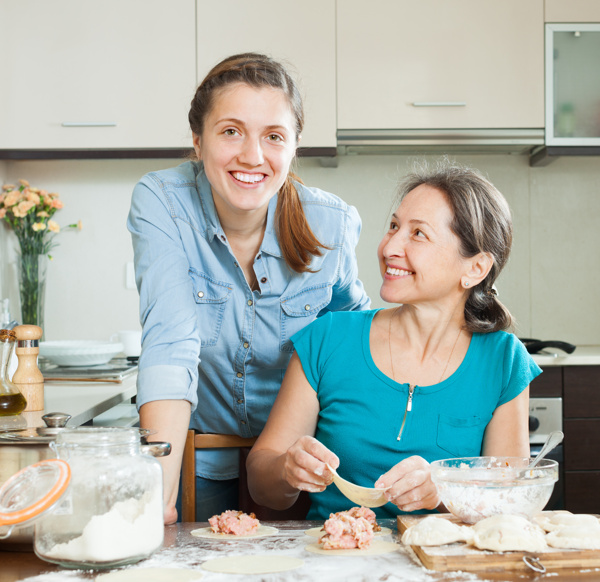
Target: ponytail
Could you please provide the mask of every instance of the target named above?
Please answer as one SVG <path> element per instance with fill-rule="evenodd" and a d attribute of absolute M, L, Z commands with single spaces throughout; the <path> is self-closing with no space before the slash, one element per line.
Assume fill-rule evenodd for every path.
<path fill-rule="evenodd" d="M 495 289 L 485 291 L 483 287 L 486 281 L 485 279 L 481 284 L 472 289 L 467 299 L 464 312 L 466 324 L 466 329 L 471 332 L 488 333 L 498 331 L 511 329 L 513 326 L 513 319 L 509 311 L 498 299 Z"/>

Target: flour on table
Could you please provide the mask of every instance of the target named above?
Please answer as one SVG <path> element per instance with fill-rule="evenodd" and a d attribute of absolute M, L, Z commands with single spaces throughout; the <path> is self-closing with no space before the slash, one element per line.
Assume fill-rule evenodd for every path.
<path fill-rule="evenodd" d="M 208 560 L 202 563 L 202 568 L 208 571 L 212 572 L 249 575 L 254 574 L 264 574 L 280 572 L 291 570 L 301 567 L 305 562 L 301 559 L 283 555 L 273 555 L 265 554 L 263 555 L 247 555 L 229 556 Z"/>
<path fill-rule="evenodd" d="M 210 527 L 206 527 L 193 530 L 190 532 L 192 536 L 196 537 L 212 539 L 229 539 L 233 540 L 238 539 L 244 539 L 264 537 L 274 535 L 278 533 L 277 528 L 269 526 L 259 525 L 257 530 L 252 533 L 245 535 L 241 535 L 221 533 L 214 533 Z"/>
<path fill-rule="evenodd" d="M 472 536 L 472 530 L 468 527 L 458 525 L 443 517 L 439 517 L 431 515 L 425 518 L 409 528 L 402 534 L 401 542 L 407 545 L 430 546 L 435 546 L 448 544 L 460 541 L 469 541 Z"/>
<path fill-rule="evenodd" d="M 547 547 L 543 530 L 522 516 L 516 515 L 494 515 L 478 522 L 472 527 L 473 533 L 472 544 L 479 549 L 498 551 L 528 551 L 535 552 L 544 551 Z"/>
<path fill-rule="evenodd" d="M 192 582 L 199 580 L 203 577 L 203 573 L 196 570 L 177 568 L 130 568 L 99 575 L 95 578 L 95 582 Z"/>
<path fill-rule="evenodd" d="M 319 543 L 311 544 L 305 547 L 306 550 L 312 553 L 325 555 L 344 556 L 359 556 L 385 554 L 398 551 L 399 547 L 395 542 L 391 542 L 380 540 L 374 540 L 369 547 L 362 549 L 357 548 L 349 549 L 334 549 L 330 550 L 324 549 Z"/>

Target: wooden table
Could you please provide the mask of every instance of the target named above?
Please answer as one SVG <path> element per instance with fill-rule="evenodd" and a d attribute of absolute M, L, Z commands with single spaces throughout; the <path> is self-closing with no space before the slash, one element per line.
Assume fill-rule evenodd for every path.
<path fill-rule="evenodd" d="M 446 574 L 426 570 L 416 563 L 410 552 L 400 544 L 396 553 L 382 555 L 353 557 L 327 556 L 311 554 L 303 548 L 316 540 L 303 534 L 306 529 L 322 524 L 322 522 L 296 521 L 282 522 L 263 522 L 279 528 L 279 533 L 274 536 L 256 539 L 225 541 L 196 538 L 190 535 L 191 530 L 209 525 L 205 523 L 182 523 L 166 527 L 163 547 L 152 556 L 136 565 L 135 568 L 154 567 L 175 567 L 196 569 L 203 572 L 203 582 L 224 582 L 238 579 L 242 582 L 274 581 L 281 582 L 293 581 L 297 582 L 318 580 L 327 582 L 342 581 L 382 581 L 397 582 L 402 581 L 425 582 L 447 580 L 454 582 L 472 582 L 482 580 L 513 582 L 599 580 L 600 571 L 558 570 L 545 576 L 534 573 L 487 573 L 481 578 L 472 574 L 454 572 Z M 240 576 L 204 572 L 200 566 L 205 560 L 233 553 L 242 554 L 283 554 L 302 558 L 305 564 L 298 569 L 283 573 L 259 576 Z M 16 582 L 45 573 L 44 582 L 66 580 L 73 582 L 94 580 L 99 571 L 70 571 L 68 577 L 63 574 L 69 571 L 42 561 L 31 552 L 2 552 L 0 554 L 0 582 Z M 395 540 L 395 520 L 380 520 L 381 525 L 394 529 L 393 539 Z"/>

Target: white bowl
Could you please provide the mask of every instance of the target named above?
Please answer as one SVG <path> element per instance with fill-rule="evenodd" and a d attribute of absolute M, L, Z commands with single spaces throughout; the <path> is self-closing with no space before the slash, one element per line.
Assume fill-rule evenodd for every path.
<path fill-rule="evenodd" d="M 87 340 L 78 340 L 74 341 L 50 341 L 40 342 L 39 348 L 41 356 L 58 365 L 67 366 L 87 366 L 104 364 L 110 361 L 114 356 L 123 351 L 123 347 L 122 343 L 114 342 Z"/>
<path fill-rule="evenodd" d="M 442 460 L 431 462 L 431 477 L 446 508 L 454 515 L 466 523 L 473 523 L 496 514 L 516 514 L 528 518 L 543 510 L 552 493 L 555 483 L 558 479 L 558 464 L 555 460 L 542 459 L 534 469 L 526 470 L 531 459 L 518 457 L 471 457 Z"/>

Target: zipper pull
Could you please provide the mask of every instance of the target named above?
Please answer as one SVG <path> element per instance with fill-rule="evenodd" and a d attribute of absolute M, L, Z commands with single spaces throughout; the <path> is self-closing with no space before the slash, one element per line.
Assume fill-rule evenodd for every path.
<path fill-rule="evenodd" d="M 409 385 L 409 392 L 405 411 L 401 427 L 397 437 L 397 441 L 400 441 L 403 432 L 407 417 L 408 412 L 412 411 L 412 404 L 413 396 L 416 385 Z"/>

